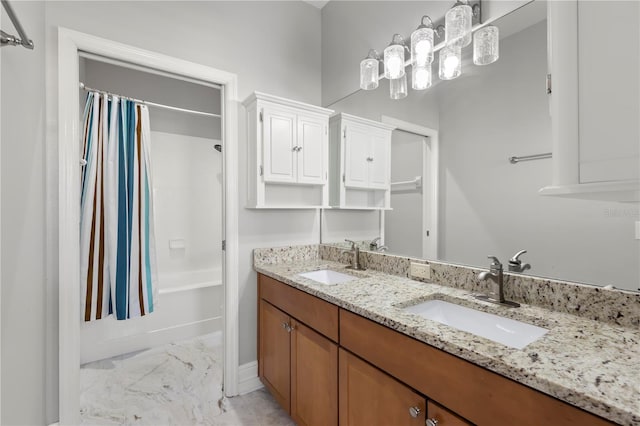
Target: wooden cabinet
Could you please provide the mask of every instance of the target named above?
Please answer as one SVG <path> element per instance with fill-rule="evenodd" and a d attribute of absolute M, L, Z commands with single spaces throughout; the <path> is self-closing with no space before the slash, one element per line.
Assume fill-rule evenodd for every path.
<path fill-rule="evenodd" d="M 260 344 L 259 350 L 260 354 L 259 371 L 260 378 L 280 405 L 289 411 L 290 403 L 290 336 L 285 326 L 290 323 L 290 317 L 264 300 L 260 300 L 259 312 Z"/>
<path fill-rule="evenodd" d="M 312 329 L 293 319 L 291 335 L 291 404 L 290 413 L 293 420 L 299 425 L 337 425 L 338 402 L 337 398 L 338 380 L 337 374 L 338 368 L 338 346 Z"/>
<path fill-rule="evenodd" d="M 550 106 L 552 121 L 553 153 L 553 184 L 542 189 L 541 194 L 584 198 L 623 201 L 640 201 L 640 127 L 637 122 L 640 112 L 640 8 L 639 2 L 610 1 L 588 2 L 569 0 L 560 2 L 548 2 L 549 54 L 549 71 L 551 78 Z M 599 28 L 602 22 L 614 23 L 604 38 Z"/>
<path fill-rule="evenodd" d="M 360 426 L 383 425 L 406 426 L 423 426 L 425 422 L 426 403 L 425 398 L 406 386 L 347 351 L 340 349 L 339 356 L 339 386 L 340 400 L 339 409 L 341 426 Z"/>
<path fill-rule="evenodd" d="M 328 116 L 334 111 L 261 93 L 256 92 L 243 102 L 247 112 L 248 154 L 248 208 L 311 208 L 326 207 L 328 203 Z"/>
<path fill-rule="evenodd" d="M 390 157 L 391 134 L 394 127 L 378 122 L 357 117 L 342 113 L 330 118 L 330 147 L 329 151 L 330 163 L 330 204 L 335 207 L 358 209 L 376 209 L 389 208 L 390 170 L 391 165 Z"/>
<path fill-rule="evenodd" d="M 259 376 L 274 397 L 298 425 L 315 426 L 338 425 L 338 345 L 332 341 L 330 337 L 338 338 L 338 309 L 334 306 L 270 278 L 260 275 L 259 280 L 259 309 L 258 340 Z M 304 320 L 310 325 L 315 324 L 325 335 L 302 322 Z"/>
<path fill-rule="evenodd" d="M 580 425 L 601 426 L 613 424 L 606 420 L 377 323 L 338 307 L 278 281 L 260 274 L 258 286 L 259 292 L 258 354 L 260 379 L 298 425 L 331 425 L 352 426 L 423 425 L 452 426 L 487 425 L 497 426 Z"/>

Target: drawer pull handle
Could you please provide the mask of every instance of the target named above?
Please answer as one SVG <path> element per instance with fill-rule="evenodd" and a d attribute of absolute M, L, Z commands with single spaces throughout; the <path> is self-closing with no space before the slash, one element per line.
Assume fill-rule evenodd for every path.
<path fill-rule="evenodd" d="M 283 321 L 282 326 L 286 331 L 290 333 L 293 329 L 293 327 L 289 324 Z"/>
<path fill-rule="evenodd" d="M 426 420 L 426 425 L 429 426 L 437 426 L 439 422 L 438 421 L 438 420 L 434 418 L 431 418 Z"/>
<path fill-rule="evenodd" d="M 419 407 L 410 407 L 409 410 L 411 417 L 416 418 L 420 415 L 421 411 Z"/>

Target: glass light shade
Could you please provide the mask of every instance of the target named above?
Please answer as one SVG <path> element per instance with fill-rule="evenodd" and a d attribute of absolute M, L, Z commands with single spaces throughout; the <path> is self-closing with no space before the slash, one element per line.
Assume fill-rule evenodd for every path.
<path fill-rule="evenodd" d="M 457 45 L 461 47 L 467 46 L 471 43 L 472 37 L 471 31 L 472 23 L 472 8 L 466 4 L 460 4 L 447 11 L 445 15 L 445 41 L 447 45 Z"/>
<path fill-rule="evenodd" d="M 404 58 L 404 46 L 397 44 L 393 44 L 384 49 L 384 77 L 391 80 L 393 79 L 397 79 L 405 75 Z"/>
<path fill-rule="evenodd" d="M 456 78 L 461 75 L 461 47 L 453 45 L 455 46 L 446 46 L 440 50 L 439 63 L 439 78 L 442 80 L 451 80 Z"/>
<path fill-rule="evenodd" d="M 473 62 L 477 65 L 488 65 L 498 60 L 499 56 L 499 31 L 498 27 L 492 26 L 487 26 L 478 30 L 477 30 L 473 37 L 474 45 Z"/>
<path fill-rule="evenodd" d="M 412 66 L 424 67 L 427 65 L 432 63 L 434 59 L 434 30 L 431 28 L 421 26 L 411 34 L 411 48 Z"/>
<path fill-rule="evenodd" d="M 378 60 L 374 58 L 367 58 L 362 60 L 360 64 L 360 85 L 361 89 L 366 90 L 373 90 L 377 88 L 379 84 L 378 80 L 379 78 L 379 71 Z"/>
<path fill-rule="evenodd" d="M 412 66 L 412 89 L 417 90 L 424 90 L 429 88 L 432 84 L 432 69 L 431 64 L 427 64 L 429 65 L 422 67 Z"/>
<path fill-rule="evenodd" d="M 408 92 L 407 85 L 407 78 L 405 73 L 402 77 L 395 79 L 389 80 L 390 90 L 390 98 L 396 100 L 401 99 L 406 97 Z"/>

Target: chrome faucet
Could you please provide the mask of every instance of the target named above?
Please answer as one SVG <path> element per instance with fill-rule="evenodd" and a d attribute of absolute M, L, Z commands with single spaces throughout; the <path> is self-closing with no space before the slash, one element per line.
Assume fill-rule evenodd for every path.
<path fill-rule="evenodd" d="M 518 258 L 523 254 L 528 252 L 525 250 L 521 250 L 514 255 L 508 262 L 508 271 L 513 272 L 521 273 L 526 270 L 531 268 L 531 264 L 522 264 L 522 261 Z"/>
<path fill-rule="evenodd" d="M 489 302 L 511 307 L 519 307 L 520 304 L 511 301 L 507 301 L 504 296 L 504 281 L 503 266 L 496 256 L 488 256 L 488 258 L 492 260 L 489 271 L 483 271 L 478 274 L 478 279 L 483 280 L 488 279 L 494 281 L 498 286 L 498 291 L 497 298 L 486 295 L 476 295 L 475 297 L 480 300 L 488 301 Z"/>
<path fill-rule="evenodd" d="M 388 250 L 388 247 L 384 245 L 380 245 L 378 244 L 381 239 L 381 237 L 376 237 L 369 243 L 369 247 L 370 251 L 383 252 Z"/>
<path fill-rule="evenodd" d="M 360 249 L 355 241 L 345 239 L 346 242 L 351 243 L 351 249 L 343 251 L 343 253 L 347 252 L 353 254 L 351 265 L 346 268 L 354 270 L 363 270 L 367 269 L 363 267 L 360 262 Z"/>

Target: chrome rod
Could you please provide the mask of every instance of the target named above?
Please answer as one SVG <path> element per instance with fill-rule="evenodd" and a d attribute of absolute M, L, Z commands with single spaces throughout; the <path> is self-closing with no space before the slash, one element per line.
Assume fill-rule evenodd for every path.
<path fill-rule="evenodd" d="M 34 45 L 33 41 L 29 39 L 12 7 L 8 1 L 9 0 L 1 0 L 2 5 L 6 11 L 8 16 L 19 35 L 20 39 L 18 39 L 14 36 L 7 34 L 3 30 L 1 40 L 3 45 L 21 45 L 28 49 L 34 49 Z"/>
<path fill-rule="evenodd" d="M 80 82 L 79 84 L 80 88 L 86 91 L 101 93 L 110 96 L 116 96 L 122 99 L 125 99 L 140 103 L 149 106 L 192 114 L 210 117 L 221 118 L 220 114 L 211 113 L 183 108 L 162 104 L 138 99 L 130 97 L 124 96 L 101 90 L 92 88 L 85 85 L 84 83 Z"/>
<path fill-rule="evenodd" d="M 528 161 L 535 160 L 552 158 L 552 153 L 542 153 L 544 154 L 539 154 L 524 156 L 515 156 L 509 157 L 509 162 L 513 164 L 515 164 L 522 161 Z"/>

